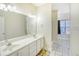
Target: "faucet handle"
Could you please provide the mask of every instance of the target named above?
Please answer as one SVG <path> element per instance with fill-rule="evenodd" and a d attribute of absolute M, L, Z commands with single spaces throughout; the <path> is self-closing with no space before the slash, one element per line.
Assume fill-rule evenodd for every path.
<path fill-rule="evenodd" d="M 7 33 L 2 33 L 4 35 Z"/>
<path fill-rule="evenodd" d="M 6 45 L 9 46 L 13 44 L 9 43 Z"/>

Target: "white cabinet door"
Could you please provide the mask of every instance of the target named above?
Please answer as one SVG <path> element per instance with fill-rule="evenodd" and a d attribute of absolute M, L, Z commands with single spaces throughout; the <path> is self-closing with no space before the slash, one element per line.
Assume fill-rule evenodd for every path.
<path fill-rule="evenodd" d="M 39 52 L 41 49 L 40 50 L 41 46 L 41 40 L 39 40 L 41 39 L 37 40 L 37 53 L 39 53 Z"/>
<path fill-rule="evenodd" d="M 44 39 L 43 38 L 39 39 L 41 40 L 41 48 L 40 46 L 41 50 L 44 46 Z"/>
<path fill-rule="evenodd" d="M 29 45 L 30 51 L 30 56 L 35 56 L 36 54 L 36 41 L 34 42 Z"/>
<path fill-rule="evenodd" d="M 4 27 L 5 29 L 4 24 L 5 26 L 4 17 L 2 16 L 0 16 L 0 41 L 4 40 L 5 33 L 4 29 L 5 31 Z"/>
<path fill-rule="evenodd" d="M 28 46 L 27 46 L 23 48 L 18 51 L 18 56 L 29 56 L 29 50 Z"/>
<path fill-rule="evenodd" d="M 16 52 L 14 53 L 13 53 L 7 56 L 18 56 L 18 53 Z"/>

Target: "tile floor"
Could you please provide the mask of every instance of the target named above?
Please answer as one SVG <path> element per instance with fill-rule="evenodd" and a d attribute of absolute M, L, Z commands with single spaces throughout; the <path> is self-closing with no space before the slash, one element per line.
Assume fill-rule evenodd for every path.
<path fill-rule="evenodd" d="M 70 45 L 69 41 L 70 43 L 69 39 L 69 35 L 58 35 L 58 39 L 55 43 L 54 41 L 52 51 L 50 55 L 51 56 L 69 56 L 69 43 Z"/>

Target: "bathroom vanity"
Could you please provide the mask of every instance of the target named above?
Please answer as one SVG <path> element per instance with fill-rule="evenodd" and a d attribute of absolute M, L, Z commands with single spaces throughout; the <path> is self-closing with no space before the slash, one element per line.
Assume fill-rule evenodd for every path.
<path fill-rule="evenodd" d="M 9 42 L 12 44 L 10 46 L 4 45 L 0 47 L 0 56 L 36 56 L 39 52 L 44 46 L 44 41 L 43 36 L 39 35 L 38 35 L 35 37 L 30 35 L 26 35 L 26 36 L 17 37 L 12 39 L 11 38 Z M 21 39 L 22 39 L 22 40 L 21 41 Z"/>
<path fill-rule="evenodd" d="M 42 40 L 44 40 L 42 35 L 35 35 L 40 33 L 37 33 L 37 20 L 36 15 L 34 15 L 35 17 L 28 16 L 30 15 L 26 13 L 27 14 L 21 13 L 23 12 L 16 10 L 19 12 L 16 12 L 8 10 L 9 11 L 0 10 L 0 56 L 36 56 L 38 53 L 43 47 L 44 43 L 43 44 L 44 41 Z M 8 5 L 7 3 L 6 6 Z"/>

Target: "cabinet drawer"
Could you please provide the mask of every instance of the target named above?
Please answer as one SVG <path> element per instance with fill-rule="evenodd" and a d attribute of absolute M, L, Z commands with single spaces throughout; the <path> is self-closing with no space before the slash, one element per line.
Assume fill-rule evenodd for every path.
<path fill-rule="evenodd" d="M 18 51 L 18 55 L 21 56 L 29 56 L 29 49 L 27 45 L 26 47 L 25 47 Z"/>

